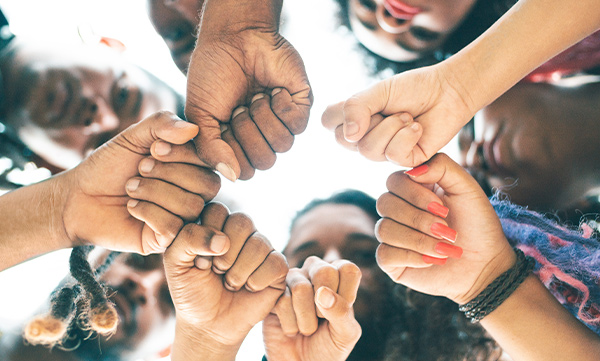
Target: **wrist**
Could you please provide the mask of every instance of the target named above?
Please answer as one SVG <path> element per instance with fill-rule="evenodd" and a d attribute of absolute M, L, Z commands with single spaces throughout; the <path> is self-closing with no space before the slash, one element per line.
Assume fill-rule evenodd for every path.
<path fill-rule="evenodd" d="M 220 339 L 206 331 L 206 327 L 198 326 L 186 321 L 182 317 L 177 317 L 175 338 L 172 349 L 171 360 L 176 361 L 212 360 L 217 361 L 234 361 L 242 342 L 236 343 L 231 343 Z"/>
<path fill-rule="evenodd" d="M 204 9 L 200 26 L 200 35 L 205 34 L 223 35 L 224 34 L 234 34 L 252 29 L 278 32 L 283 0 L 206 0 Z"/>

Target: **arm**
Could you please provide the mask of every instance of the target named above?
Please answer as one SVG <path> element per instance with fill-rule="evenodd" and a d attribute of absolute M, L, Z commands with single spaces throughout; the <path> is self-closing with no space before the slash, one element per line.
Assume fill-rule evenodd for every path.
<path fill-rule="evenodd" d="M 445 155 L 437 154 L 427 164 L 406 173 L 396 173 L 390 176 L 387 186 L 390 191 L 378 199 L 378 210 L 384 218 L 377 224 L 377 236 L 382 243 L 377 250 L 377 259 L 380 266 L 393 280 L 423 293 L 444 296 L 459 304 L 465 304 L 472 300 L 500 275 L 515 264 L 515 254 L 505 237 L 498 219 L 490 203 L 476 182 L 467 172 Z M 572 358 L 580 360 L 595 360 L 600 348 L 600 338 L 569 314 L 542 285 L 539 280 L 530 276 L 502 304 L 483 319 L 481 323 L 507 352 L 516 360 L 563 360 Z M 436 212 L 431 206 L 432 202 L 445 205 L 449 212 Z M 436 194 L 430 189 L 437 189 Z"/>

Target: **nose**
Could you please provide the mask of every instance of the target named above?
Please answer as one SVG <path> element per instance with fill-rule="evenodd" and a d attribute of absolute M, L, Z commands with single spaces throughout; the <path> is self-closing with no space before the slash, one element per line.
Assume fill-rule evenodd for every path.
<path fill-rule="evenodd" d="M 378 2 L 375 14 L 378 23 L 381 28 L 385 31 L 392 34 L 399 34 L 405 32 L 409 29 L 411 21 L 410 19 L 408 20 L 395 18 L 385 7 L 382 2 Z"/>
<path fill-rule="evenodd" d="M 130 272 L 123 281 L 123 288 L 127 293 L 130 299 L 141 305 L 151 304 L 157 302 L 160 290 L 165 281 L 163 269 L 154 270 L 145 272 L 135 271 Z"/>
<path fill-rule="evenodd" d="M 88 135 L 109 132 L 117 130 L 119 128 L 120 122 L 119 118 L 110 105 L 101 97 L 93 97 L 95 98 L 85 100 L 84 110 L 82 112 L 81 116 L 83 120 L 83 123 L 86 127 L 85 133 Z"/>
<path fill-rule="evenodd" d="M 337 249 L 333 248 L 331 248 L 326 251 L 323 257 L 323 260 L 329 263 L 332 263 L 333 261 L 340 260 L 342 259 L 341 255 Z"/>

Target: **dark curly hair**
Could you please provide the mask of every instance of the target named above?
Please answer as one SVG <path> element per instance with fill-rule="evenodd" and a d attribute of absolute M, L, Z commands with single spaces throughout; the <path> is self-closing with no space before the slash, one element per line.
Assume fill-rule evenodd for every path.
<path fill-rule="evenodd" d="M 480 325 L 470 323 L 458 309 L 457 305 L 446 298 L 423 294 L 394 283 L 387 276 L 388 288 L 386 309 L 373 323 L 377 326 L 367 330 L 363 324 L 363 334 L 353 353 L 349 356 L 348 361 L 382 360 L 387 361 L 486 361 L 497 360 L 501 357 L 502 351 L 499 346 Z M 357 190 L 344 190 L 324 199 L 315 199 L 298 212 L 292 220 L 290 230 L 294 227 L 298 219 L 320 205 L 327 204 L 353 205 L 361 209 L 375 222 L 380 218 L 376 209 L 376 200 L 367 194 Z"/>

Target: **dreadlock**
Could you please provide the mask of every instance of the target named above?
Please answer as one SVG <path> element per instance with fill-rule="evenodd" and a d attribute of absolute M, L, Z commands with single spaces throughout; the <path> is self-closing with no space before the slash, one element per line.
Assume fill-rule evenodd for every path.
<path fill-rule="evenodd" d="M 34 317 L 26 326 L 24 330 L 24 338 L 33 345 L 44 345 L 49 347 L 60 346 L 68 339 L 68 333 L 71 328 L 77 328 L 83 331 L 94 331 L 99 334 L 109 336 L 115 332 L 118 322 L 118 317 L 115 307 L 108 299 L 105 287 L 99 282 L 99 278 L 109 267 L 120 252 L 111 252 L 97 268 L 93 270 L 88 260 L 88 256 L 94 246 L 82 246 L 73 248 L 69 262 L 72 279 L 57 287 L 52 293 L 50 311 L 43 315 Z"/>

